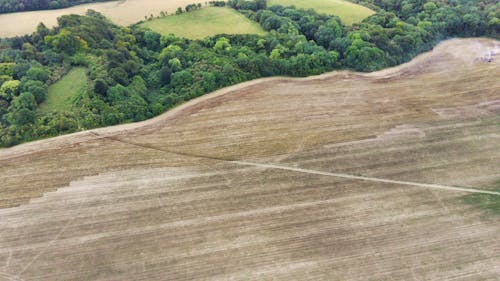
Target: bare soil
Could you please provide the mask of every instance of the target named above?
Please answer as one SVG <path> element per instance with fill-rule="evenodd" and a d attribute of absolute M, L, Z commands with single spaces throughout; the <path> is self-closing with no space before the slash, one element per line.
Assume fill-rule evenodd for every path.
<path fill-rule="evenodd" d="M 500 178 L 500 118 L 498 106 L 500 99 L 500 58 L 495 57 L 491 63 L 481 59 L 490 52 L 500 50 L 500 42 L 486 39 L 457 39 L 444 42 L 429 52 L 402 66 L 369 74 L 338 72 L 302 79 L 268 78 L 233 86 L 188 102 L 156 118 L 143 122 L 93 130 L 26 144 L 0 151 L 0 280 L 245 280 L 496 280 L 500 274 L 500 218 L 485 216 L 482 210 L 463 203 L 464 191 L 426 188 L 396 183 L 411 182 L 489 190 Z M 357 178 L 393 179 L 394 183 L 361 180 Z M 330 177 L 329 173 L 357 176 L 352 178 Z M 300 172 L 300 170 L 322 171 L 326 175 Z M 239 164 L 235 161 L 266 164 L 252 166 Z M 291 167 L 277 170 L 272 165 Z"/>

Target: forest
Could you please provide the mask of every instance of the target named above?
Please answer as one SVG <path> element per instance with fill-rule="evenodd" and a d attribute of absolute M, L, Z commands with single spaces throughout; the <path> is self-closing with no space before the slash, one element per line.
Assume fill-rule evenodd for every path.
<path fill-rule="evenodd" d="M 0 0 L 0 14 L 4 13 L 8 13 L 26 11 L 44 10 L 64 8 L 81 4 L 88 3 L 101 2 L 110 1 L 112 0 Z"/>
<path fill-rule="evenodd" d="M 299 77 L 318 74 L 337 69 L 350 69 L 358 71 L 373 71 L 403 63 L 434 46 L 441 40 L 454 37 L 485 36 L 500 39 L 500 3 L 493 0 L 414 0 L 410 1 L 384 0 L 359 0 L 355 1 L 378 11 L 360 23 L 346 27 L 338 17 L 290 7 L 276 6 L 268 7 L 265 0 L 230 0 L 227 4 L 259 24 L 267 31 L 267 35 L 219 35 L 201 40 L 190 40 L 171 35 L 164 36 L 139 26 L 121 27 L 113 24 L 99 13 L 89 10 L 85 16 L 70 15 L 59 18 L 57 27 L 50 29 L 41 24 L 32 35 L 0 40 L 0 146 L 9 146 L 33 140 L 98 127 L 143 120 L 160 114 L 176 105 L 226 86 L 257 78 L 279 75 Z M 37 107 L 46 99 L 48 86 L 57 81 L 73 67 L 84 67 L 88 73 L 88 85 L 86 90 L 74 99 L 73 110 L 60 112 L 40 112 Z M 211 5 L 222 6 L 226 3 L 217 0 Z"/>

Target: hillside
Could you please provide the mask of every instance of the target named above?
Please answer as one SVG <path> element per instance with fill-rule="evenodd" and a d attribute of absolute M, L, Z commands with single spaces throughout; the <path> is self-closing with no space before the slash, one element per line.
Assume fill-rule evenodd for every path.
<path fill-rule="evenodd" d="M 499 137 L 500 133 L 500 42 L 486 39 L 455 39 L 440 44 L 433 50 L 402 66 L 368 74 L 343 71 L 307 78 L 269 78 L 243 83 L 190 101 L 156 118 L 143 122 L 93 130 L 25 144 L 0 151 L 0 276 L 8 280 L 123 280 L 127 279 L 226 280 L 318 280 L 419 279 L 493 280 L 498 276 L 499 218 L 467 203 L 469 194 L 490 192 L 491 199 L 500 196 L 492 190 L 498 188 L 500 159 Z"/>

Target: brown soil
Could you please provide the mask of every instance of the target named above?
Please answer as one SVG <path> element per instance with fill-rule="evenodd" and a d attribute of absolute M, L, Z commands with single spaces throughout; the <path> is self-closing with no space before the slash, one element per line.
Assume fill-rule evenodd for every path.
<path fill-rule="evenodd" d="M 500 42 L 484 39 L 458 39 L 444 42 L 431 51 L 400 67 L 368 74 L 337 72 L 304 79 L 270 78 L 244 83 L 198 98 L 149 121 L 93 130 L 26 144 L 0 151 L 0 279 L 13 280 L 222 280 L 495 280 L 500 274 L 499 218 L 487 216 L 460 200 L 464 193 L 453 190 L 438 190 L 242 165 L 227 160 L 265 163 L 310 170 L 404 181 L 490 189 L 500 178 L 500 118 L 497 104 L 500 100 L 500 61 L 486 62 L 480 57 L 500 47 Z"/>

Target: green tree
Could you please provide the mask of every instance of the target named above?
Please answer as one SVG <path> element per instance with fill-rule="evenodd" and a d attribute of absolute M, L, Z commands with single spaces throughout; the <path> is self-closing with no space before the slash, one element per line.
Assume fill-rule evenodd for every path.
<path fill-rule="evenodd" d="M 70 30 L 63 28 L 59 33 L 53 36 L 49 35 L 45 37 L 45 43 L 56 51 L 66 53 L 71 55 L 75 53 L 81 49 L 88 49 L 88 43 L 79 36 L 74 34 Z"/>
<path fill-rule="evenodd" d="M 159 78 L 160 86 L 164 86 L 170 83 L 171 79 L 172 71 L 169 67 L 165 66 L 160 69 L 159 74 L 158 72 Z"/>
<path fill-rule="evenodd" d="M 230 40 L 229 39 L 224 37 L 220 37 L 216 42 L 213 48 L 217 51 L 229 51 L 231 48 Z"/>
<path fill-rule="evenodd" d="M 20 108 L 22 109 L 16 110 L 8 114 L 7 115 L 7 120 L 8 120 L 10 124 L 20 126 L 31 124 L 35 121 L 35 116 L 36 118 L 35 112 L 26 108 Z"/>
<path fill-rule="evenodd" d="M 340 38 L 342 36 L 343 30 L 342 32 L 342 27 L 340 25 L 337 21 L 332 19 L 325 23 L 324 25 L 320 26 L 318 30 L 314 36 L 315 36 L 315 41 L 320 45 L 326 48 L 331 48 L 332 43 L 336 38 Z"/>
<path fill-rule="evenodd" d="M 40 81 L 44 83 L 46 83 L 47 82 L 49 78 L 49 74 L 44 68 L 36 67 L 32 67 L 27 71 L 26 76 L 27 79 Z"/>
<path fill-rule="evenodd" d="M 183 70 L 172 74 L 171 79 L 171 86 L 177 88 L 181 87 L 190 86 L 193 82 L 193 77 L 191 73 L 187 70 Z"/>
<path fill-rule="evenodd" d="M 168 65 L 170 66 L 171 70 L 175 72 L 181 70 L 183 68 L 182 65 L 181 61 L 177 58 L 173 58 L 168 61 Z"/>
<path fill-rule="evenodd" d="M 360 34 L 354 34 L 353 37 L 354 39 L 351 44 L 347 49 L 345 55 L 345 60 L 347 65 L 357 70 L 364 71 L 373 71 L 382 68 L 385 64 L 384 57 L 384 53 L 379 49 L 367 42 L 362 39 Z"/>
<path fill-rule="evenodd" d="M 47 93 L 47 87 L 43 82 L 34 80 L 27 80 L 23 79 L 21 82 L 20 87 L 20 91 L 23 92 L 27 92 L 32 93 L 35 98 L 35 99 L 38 105 L 39 104 L 45 100 Z"/>
<path fill-rule="evenodd" d="M 10 80 L 12 81 L 8 81 L 4 82 L 0 88 L 0 97 L 4 99 L 9 101 L 13 99 L 14 97 L 18 95 L 19 91 L 19 89 L 20 81 L 16 80 Z"/>

